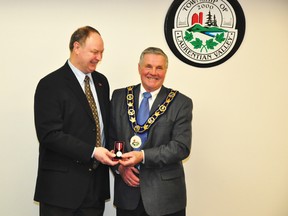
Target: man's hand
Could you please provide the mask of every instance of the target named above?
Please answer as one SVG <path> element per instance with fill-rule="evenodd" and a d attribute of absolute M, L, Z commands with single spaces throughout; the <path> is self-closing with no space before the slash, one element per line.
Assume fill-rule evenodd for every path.
<path fill-rule="evenodd" d="M 142 162 L 143 160 L 143 153 L 140 151 L 132 151 L 130 152 L 125 153 L 122 155 L 122 159 L 119 161 L 121 165 L 128 167 L 129 165 L 129 167 L 133 167 L 138 164 Z"/>
<path fill-rule="evenodd" d="M 123 180 L 128 186 L 135 187 L 139 187 L 140 181 L 139 177 L 135 174 L 139 174 L 139 171 L 134 167 L 125 167 L 121 165 L 118 168 L 118 170 Z"/>
<path fill-rule="evenodd" d="M 94 151 L 94 158 L 103 164 L 110 165 L 110 166 L 114 166 L 118 164 L 120 162 L 116 161 L 111 160 L 116 156 L 113 152 L 114 151 L 109 152 L 106 148 L 102 147 L 96 147 Z"/>

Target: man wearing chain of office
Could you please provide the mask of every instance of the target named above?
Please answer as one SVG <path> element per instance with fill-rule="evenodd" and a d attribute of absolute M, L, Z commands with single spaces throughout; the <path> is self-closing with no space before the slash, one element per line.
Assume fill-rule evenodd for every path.
<path fill-rule="evenodd" d="M 115 90 L 112 95 L 111 104 L 110 145 L 110 149 L 114 149 L 116 155 L 119 160 L 119 165 L 112 167 L 115 175 L 114 190 L 114 205 L 116 206 L 117 216 L 185 216 L 186 214 L 186 188 L 184 171 L 182 161 L 189 156 L 191 148 L 192 134 L 192 112 L 193 104 L 191 99 L 178 91 L 168 88 L 163 85 L 168 66 L 168 57 L 160 48 L 154 47 L 149 47 L 141 53 L 138 65 L 138 70 L 141 80 L 140 84 L 128 86 L 128 87 Z M 114 146 L 123 146 L 121 149 Z"/>

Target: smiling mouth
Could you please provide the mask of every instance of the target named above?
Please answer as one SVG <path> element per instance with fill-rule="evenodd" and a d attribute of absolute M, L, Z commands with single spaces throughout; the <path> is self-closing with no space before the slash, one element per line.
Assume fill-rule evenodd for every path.
<path fill-rule="evenodd" d="M 148 80 L 158 80 L 158 78 L 152 77 L 147 77 Z"/>

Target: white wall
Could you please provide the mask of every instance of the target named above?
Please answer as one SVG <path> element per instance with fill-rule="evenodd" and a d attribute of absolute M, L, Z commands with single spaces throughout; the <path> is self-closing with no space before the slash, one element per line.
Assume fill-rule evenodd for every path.
<path fill-rule="evenodd" d="M 40 78 L 63 65 L 69 55 L 68 44 L 71 33 L 80 26 L 90 25 L 100 30 L 105 41 L 105 52 L 103 61 L 98 68 L 108 77 L 112 89 L 138 83 L 137 63 L 140 52 L 148 46 L 159 46 L 169 55 L 170 63 L 165 85 L 179 90 L 194 100 L 193 143 L 191 156 L 185 162 L 188 196 L 187 216 L 288 216 L 288 166 L 288 103 L 287 36 L 288 4 L 287 0 L 259 1 L 239 0 L 246 16 L 247 26 L 246 33 L 243 43 L 237 53 L 225 63 L 216 67 L 204 69 L 197 68 L 187 65 L 176 58 L 170 50 L 165 40 L 163 26 L 165 17 L 172 0 L 120 0 L 85 0 L 81 1 L 65 0 L 27 0 L 25 1 L 1 1 L 0 6 L 0 78 L 1 98 L 0 115 L 1 157 L 0 204 L 1 214 L 12 216 L 38 216 L 38 207 L 33 201 L 33 197 L 37 167 L 38 143 L 36 139 L 33 118 L 33 98 L 36 85 Z M 114 215 L 115 211 L 110 200 L 106 209 L 105 215 Z"/>

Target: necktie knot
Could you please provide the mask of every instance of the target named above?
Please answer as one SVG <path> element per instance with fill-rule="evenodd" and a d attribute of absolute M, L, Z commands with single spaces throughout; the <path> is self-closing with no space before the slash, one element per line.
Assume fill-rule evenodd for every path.
<path fill-rule="evenodd" d="M 84 81 L 85 83 L 89 83 L 90 78 L 88 78 L 90 77 L 86 75 Z"/>
<path fill-rule="evenodd" d="M 150 92 L 144 92 L 143 95 L 143 97 L 148 99 L 152 97 L 152 96 Z"/>

